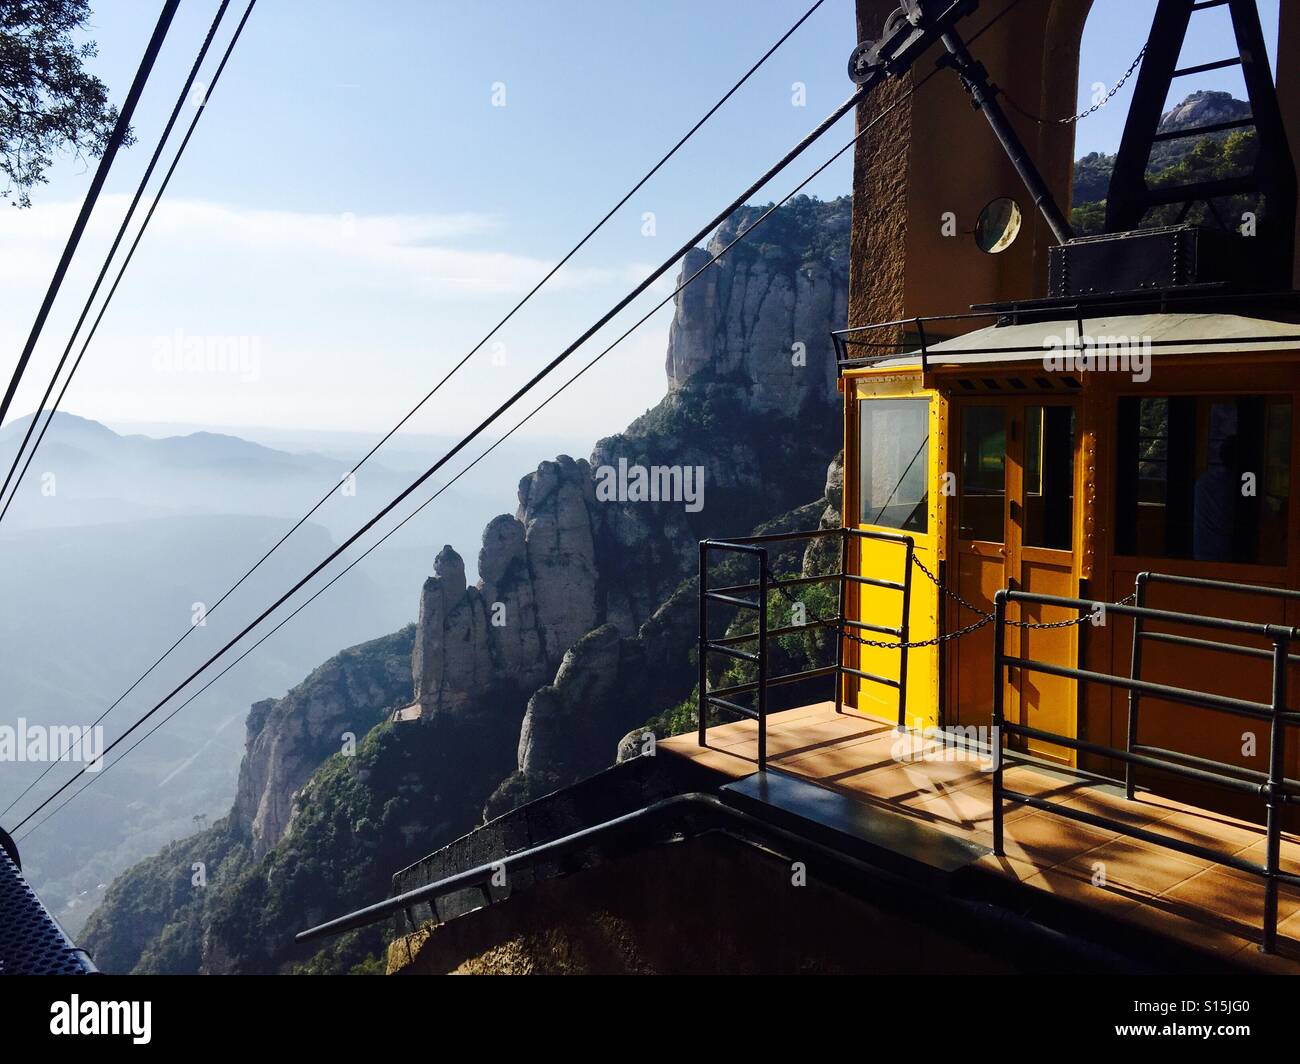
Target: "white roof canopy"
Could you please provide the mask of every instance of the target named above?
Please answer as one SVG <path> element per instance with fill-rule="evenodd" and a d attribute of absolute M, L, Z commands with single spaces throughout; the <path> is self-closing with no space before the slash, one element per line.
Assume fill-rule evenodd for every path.
<path fill-rule="evenodd" d="M 1163 313 L 1083 317 L 1083 347 L 1100 351 L 1150 344 L 1150 354 L 1160 356 L 1214 353 L 1250 353 L 1300 350 L 1300 324 L 1226 314 L 1170 312 Z M 1039 361 L 1052 352 L 1071 353 L 1079 349 L 1078 325 L 1074 320 L 1057 320 L 1025 324 L 989 326 L 960 336 L 927 344 L 926 355 L 928 367 L 972 365 L 1006 362 Z M 920 348 L 871 363 L 872 368 L 912 367 L 921 365 Z"/>

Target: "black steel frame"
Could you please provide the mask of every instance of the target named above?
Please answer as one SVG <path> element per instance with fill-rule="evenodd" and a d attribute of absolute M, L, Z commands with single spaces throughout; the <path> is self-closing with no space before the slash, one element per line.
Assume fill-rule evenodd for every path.
<path fill-rule="evenodd" d="M 1279 281 L 1289 282 L 1293 252 L 1296 203 L 1296 176 L 1255 0 L 1221 0 L 1212 4 L 1190 0 L 1161 0 L 1155 12 L 1148 47 L 1138 75 L 1107 193 L 1106 232 L 1115 233 L 1138 228 L 1150 207 L 1168 203 L 1186 204 L 1236 193 L 1254 192 L 1264 195 L 1271 233 L 1267 246 Z M 1224 180 L 1151 188 L 1145 173 L 1156 141 L 1196 137 L 1239 126 L 1255 127 L 1259 151 L 1254 172 Z M 1250 104 L 1249 119 L 1161 133 L 1158 128 L 1174 79 L 1230 66 L 1240 66 Z M 1232 55 L 1220 61 L 1177 68 L 1191 16 L 1202 8 L 1228 6 L 1232 25 Z"/>
<path fill-rule="evenodd" d="M 1004 780 L 1004 757 L 995 756 L 993 774 L 993 851 L 1004 855 L 1004 802 L 1021 804 L 1257 875 L 1265 880 L 1263 952 L 1275 952 L 1279 883 L 1300 884 L 1300 876 L 1285 872 L 1280 867 L 1281 813 L 1283 805 L 1300 800 L 1300 784 L 1283 776 L 1286 726 L 1300 724 L 1300 713 L 1287 709 L 1286 680 L 1290 645 L 1300 638 L 1300 629 L 1157 609 L 1003 589 L 995 597 L 993 710 L 994 743 L 1000 748 L 1005 736 L 1034 739 L 1125 763 L 1129 785 L 1133 767 L 1142 767 L 1263 799 L 1266 805 L 1266 863 L 1262 864 L 1035 796 L 1007 789 Z M 1134 663 L 1129 677 L 1070 667 L 1007 654 L 1005 644 L 1006 615 L 1008 603 L 1038 603 L 1086 613 L 1100 606 L 1109 614 L 1132 617 L 1135 622 L 1162 622 L 1262 638 L 1272 643 L 1274 649 L 1261 651 L 1272 660 L 1272 695 L 1268 704 L 1141 680 L 1137 674 L 1141 661 Z M 1130 695 L 1147 695 L 1195 707 L 1231 713 L 1270 724 L 1269 771 L 1266 776 L 1228 764 L 1164 751 L 1146 752 L 1134 743 L 1135 707 L 1130 703 L 1130 730 L 1125 750 L 1008 721 L 1004 709 L 1004 678 L 1009 667 L 1129 690 Z M 1146 584 L 1155 579 L 1173 583 L 1272 594 L 1297 594 L 1219 581 L 1144 573 Z M 1228 652 L 1253 653 L 1255 648 L 1199 639 L 1191 645 Z M 1145 638 L 1165 632 L 1136 636 L 1135 647 Z"/>
<path fill-rule="evenodd" d="M 907 658 L 910 624 L 910 592 L 914 541 L 910 535 L 848 528 L 831 528 L 800 532 L 778 533 L 724 540 L 704 540 L 699 543 L 698 745 L 705 746 L 709 706 L 758 722 L 758 770 L 766 771 L 768 689 L 773 686 L 826 676 L 834 676 L 836 713 L 843 713 L 844 677 L 848 675 L 897 690 L 898 724 L 903 727 L 906 718 Z M 774 637 L 831 626 L 836 630 L 835 664 L 770 677 L 767 644 Z M 838 615 L 775 628 L 767 626 L 766 599 L 772 590 L 834 581 L 837 585 Z M 837 573 L 773 580 L 769 565 L 769 547 L 779 543 L 839 537 L 840 541 L 840 568 Z M 845 665 L 846 628 L 868 632 L 899 642 L 899 676 L 897 680 Z M 847 586 L 850 582 L 901 592 L 900 625 L 892 628 L 846 617 Z M 900 582 L 850 572 L 851 543 L 863 539 L 897 544 L 903 548 L 903 576 Z M 728 551 L 756 559 L 760 568 L 756 582 L 713 588 L 709 586 L 710 551 Z M 711 638 L 709 623 L 709 602 L 758 612 L 758 632 Z M 711 652 L 755 664 L 757 680 L 708 690 L 708 663 Z M 745 694 L 755 694 L 755 707 L 740 705 L 731 699 Z M 757 643 L 754 651 L 738 649 L 744 643 Z M 757 598 L 744 597 L 757 591 Z"/>

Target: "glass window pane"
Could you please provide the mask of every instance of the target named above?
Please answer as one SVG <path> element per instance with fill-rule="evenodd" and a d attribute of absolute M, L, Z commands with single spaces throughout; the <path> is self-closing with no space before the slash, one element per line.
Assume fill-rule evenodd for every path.
<path fill-rule="evenodd" d="M 1073 510 L 1073 458 L 1075 423 L 1074 408 L 1069 406 L 1052 405 L 1026 407 L 1024 490 L 1025 527 L 1023 533 L 1025 545 L 1067 551 L 1072 548 Z"/>
<path fill-rule="evenodd" d="M 1119 407 L 1119 455 L 1116 548 L 1120 554 L 1205 561 L 1281 565 L 1286 563 L 1286 533 L 1290 486 L 1291 400 L 1283 396 L 1174 396 L 1121 399 Z"/>
<path fill-rule="evenodd" d="M 960 472 L 960 496 L 958 504 L 960 535 L 961 539 L 1002 542 L 1005 492 L 1005 407 L 985 405 L 967 407 L 962 413 Z"/>
<path fill-rule="evenodd" d="M 928 399 L 866 399 L 859 403 L 860 477 L 860 523 L 915 532 L 926 532 L 928 525 Z"/>

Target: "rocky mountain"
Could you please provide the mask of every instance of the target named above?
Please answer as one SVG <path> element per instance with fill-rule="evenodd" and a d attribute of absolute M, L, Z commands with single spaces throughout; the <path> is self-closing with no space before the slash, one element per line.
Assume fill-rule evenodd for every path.
<path fill-rule="evenodd" d="M 666 397 L 622 433 L 598 442 L 587 460 L 561 455 L 520 480 L 517 510 L 488 522 L 478 555 L 478 581 L 468 583 L 464 558 L 451 544 L 442 547 L 420 592 L 418 626 L 349 650 L 328 661 L 283 699 L 257 703 L 248 717 L 246 750 L 231 816 L 133 869 L 114 883 L 87 926 L 84 942 L 109 971 L 199 971 L 346 970 L 376 952 L 383 929 L 358 932 L 315 956 L 292 945 L 292 933 L 316 919 L 386 894 L 390 873 L 501 811 L 609 765 L 624 734 L 683 702 L 694 685 L 695 573 L 699 538 L 747 533 L 777 517 L 814 527 L 829 501 L 821 488 L 842 434 L 829 332 L 846 321 L 850 205 L 847 197 L 827 203 L 801 197 L 781 210 L 678 297 L 669 338 Z M 682 268 L 687 275 L 757 219 L 763 207 L 739 210 Z M 192 885 L 196 862 L 206 869 L 203 886 Z"/>
<path fill-rule="evenodd" d="M 1175 184 L 1226 176 L 1241 172 L 1253 164 L 1254 134 L 1248 127 L 1243 130 L 1223 130 L 1198 137 L 1181 138 L 1153 144 L 1147 168 L 1151 184 Z M 1101 231 L 1104 223 L 1105 203 L 1115 155 L 1093 151 L 1075 161 L 1072 190 L 1072 222 L 1077 232 L 1085 234 Z M 1250 104 L 1223 91 L 1200 90 L 1190 94 L 1180 103 L 1163 115 L 1158 126 L 1158 132 L 1192 129 L 1250 117 Z M 1177 206 L 1152 213 L 1160 215 L 1148 220 L 1150 224 L 1164 224 L 1172 219 Z M 1205 211 L 1203 205 L 1198 205 L 1188 219 L 1203 222 Z M 1235 216 L 1245 204 L 1234 202 L 1229 205 L 1228 216 Z"/>

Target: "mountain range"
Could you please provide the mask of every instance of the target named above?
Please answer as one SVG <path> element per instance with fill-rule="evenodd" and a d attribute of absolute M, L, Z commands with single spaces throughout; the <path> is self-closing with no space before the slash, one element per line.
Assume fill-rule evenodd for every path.
<path fill-rule="evenodd" d="M 517 508 L 486 521 L 481 534 L 425 541 L 434 572 L 404 589 L 419 620 L 330 656 L 282 698 L 260 698 L 247 713 L 238 785 L 229 812 L 118 876 L 86 926 L 83 942 L 109 972 L 207 972 L 378 971 L 384 929 L 354 932 L 319 950 L 294 945 L 293 932 L 386 895 L 393 872 L 524 801 L 598 771 L 615 759 L 626 736 L 650 729 L 664 735 L 687 726 L 693 713 L 696 543 L 703 538 L 837 523 L 842 471 L 835 455 L 841 433 L 829 332 L 846 321 L 850 201 L 800 198 L 777 211 L 758 239 L 739 246 L 677 298 L 666 357 L 667 395 L 623 432 L 596 443 L 587 458 L 559 454 L 519 480 Z M 705 505 L 597 496 L 601 470 L 634 467 L 702 470 Z M 1075 218 L 1096 216 L 1114 158 L 1094 153 L 1076 164 Z M 1244 105 L 1225 94 L 1199 93 L 1167 114 L 1163 128 L 1186 127 L 1240 114 Z M 759 215 L 757 206 L 741 209 L 682 264 L 687 277 Z M 1199 140 L 1162 145 L 1159 172 L 1195 159 Z M 817 559 L 792 552 L 778 561 L 788 571 L 807 570 Z M 781 653 L 812 660 L 820 647 L 794 641 Z M 1240 141 L 1221 136 L 1199 150 L 1204 158 Z"/>
<path fill-rule="evenodd" d="M 319 952 L 293 945 L 292 933 L 316 919 L 386 894 L 391 873 L 515 805 L 612 764 L 629 730 L 671 727 L 696 680 L 690 651 L 694 637 L 696 544 L 703 536 L 743 534 L 762 526 L 813 527 L 837 506 L 838 480 L 826 474 L 838 448 L 840 418 L 830 333 L 847 315 L 849 198 L 825 202 L 801 197 L 776 212 L 758 240 L 743 243 L 677 297 L 666 359 L 667 394 L 651 411 L 580 459 L 560 454 L 519 480 L 517 509 L 485 523 L 474 581 L 464 559 L 468 546 L 444 542 L 423 585 L 411 584 L 418 622 L 330 657 L 283 698 L 259 700 L 248 713 L 239 782 L 229 814 L 127 871 L 110 886 L 82 938 L 105 971 L 238 972 L 374 970 L 383 929 L 347 937 Z M 700 470 L 704 504 L 696 509 L 682 499 L 599 498 L 594 486 L 600 469 L 634 467 Z M 682 264 L 686 277 L 762 214 L 759 206 L 742 208 Z M 204 886 L 193 885 L 194 867 L 204 868 Z"/>
<path fill-rule="evenodd" d="M 288 450 L 217 432 L 152 435 L 121 433 L 90 419 L 58 413 L 0 528 L 0 646 L 0 703 L 5 721 L 78 726 L 96 720 L 181 635 L 186 640 L 103 721 L 109 743 L 251 618 L 413 478 L 408 467 L 443 449 L 435 438 L 394 439 L 397 469 L 378 461 L 359 472 L 354 495 L 340 490 L 218 609 L 214 604 L 370 447 L 368 438 L 303 437 Z M 235 787 L 242 750 L 241 726 L 249 702 L 284 691 L 340 645 L 374 637 L 415 619 L 418 603 L 409 591 L 429 571 L 431 555 L 423 536 L 468 537 L 502 504 L 488 491 L 453 489 L 330 590 L 328 602 L 299 615 L 93 785 L 94 801 L 78 800 L 79 815 L 60 814 L 23 842 L 25 865 L 32 882 L 74 934 L 112 876 L 224 810 Z M 0 810 L 32 783 L 43 765 L 6 764 Z M 60 767 L 2 818 L 11 829 L 71 771 Z M 8 462 L 31 422 L 27 415 L 0 430 L 0 455 Z M 497 461 L 533 460 L 535 443 L 518 443 Z M 207 611 L 202 627 L 189 631 L 198 603 Z"/>

